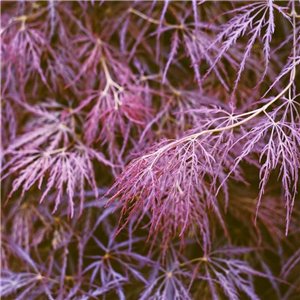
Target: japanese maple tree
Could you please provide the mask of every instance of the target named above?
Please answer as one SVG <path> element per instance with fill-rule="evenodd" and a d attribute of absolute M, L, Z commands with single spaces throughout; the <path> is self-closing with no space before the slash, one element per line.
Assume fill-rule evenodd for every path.
<path fill-rule="evenodd" d="M 51 1 L 1 1 L 1 38 L 2 85 L 1 120 L 2 200 L 1 295 L 4 299 L 63 299 L 77 300 L 100 299 L 145 299 L 165 300 L 212 299 L 291 300 L 299 298 L 300 246 L 299 215 L 300 165 L 300 1 L 251 1 Z"/>

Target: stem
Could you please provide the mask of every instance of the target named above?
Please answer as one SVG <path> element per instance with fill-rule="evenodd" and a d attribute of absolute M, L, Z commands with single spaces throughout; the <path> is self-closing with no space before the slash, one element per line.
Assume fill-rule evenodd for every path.
<path fill-rule="evenodd" d="M 158 25 L 160 24 L 160 21 L 152 18 L 132 8 L 129 8 L 129 12 L 134 14 L 150 22 L 151 23 Z M 185 26 L 181 25 L 170 24 L 164 21 L 163 23 L 164 25 L 172 28 L 183 29 L 184 27 Z"/>
<path fill-rule="evenodd" d="M 155 152 L 144 156 L 142 157 L 145 158 L 155 155 L 158 155 L 163 152 L 171 148 L 189 140 L 195 140 L 199 137 L 205 134 L 220 132 L 227 130 L 232 129 L 241 125 L 251 120 L 264 111 L 275 102 L 285 94 L 293 84 L 293 81 L 290 81 L 286 88 L 273 99 L 262 107 L 251 112 L 249 112 L 250 116 L 234 124 L 218 128 L 206 130 L 204 130 L 198 133 L 192 134 L 180 139 L 173 142 L 161 148 Z M 246 114 L 241 114 L 239 115 L 233 116 L 234 119 L 237 119 Z M 291 73 L 295 73 L 295 68 L 294 68 Z"/>
<path fill-rule="evenodd" d="M 188 264 L 192 264 L 191 263 L 199 261 L 200 262 L 207 262 L 208 260 L 208 258 L 206 257 L 198 257 L 200 258 L 196 258 L 191 260 L 184 263 L 181 263 L 179 266 L 181 267 Z"/>
<path fill-rule="evenodd" d="M 123 87 L 118 84 L 112 80 L 110 73 L 109 73 L 107 65 L 104 57 L 102 55 L 101 60 L 100 59 L 103 68 L 106 79 L 106 85 L 102 93 L 102 95 L 106 95 L 110 87 L 115 87 L 116 88 L 121 92 L 124 90 Z M 113 92 L 115 104 L 115 109 L 118 109 L 118 106 L 122 104 L 120 100 L 119 99 L 118 95 L 114 88 L 113 88 Z"/>
<path fill-rule="evenodd" d="M 52 155 L 57 153 L 64 152 L 67 150 L 67 147 L 62 147 L 64 148 L 60 148 L 50 151 L 45 151 L 45 154 L 48 155 Z"/>
<path fill-rule="evenodd" d="M 105 88 L 102 93 L 105 95 L 107 93 L 112 81 L 112 79 L 108 70 L 106 62 L 104 57 L 101 57 L 101 61 L 100 59 L 103 68 L 106 79 L 106 83 L 107 81 Z"/>

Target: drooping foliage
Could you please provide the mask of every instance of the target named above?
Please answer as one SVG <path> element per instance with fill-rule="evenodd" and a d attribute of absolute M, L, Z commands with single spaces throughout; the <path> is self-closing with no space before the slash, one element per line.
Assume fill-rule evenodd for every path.
<path fill-rule="evenodd" d="M 300 1 L 294 1 L 86 1 L 1 1 L 1 63 L 2 79 L 1 100 L 2 221 L 1 268 L 1 296 L 5 299 L 64 299 L 77 300 L 100 299 L 151 299 L 155 300 L 192 299 L 258 299 L 291 300 L 299 298 L 300 246 L 299 224 L 300 158 Z"/>

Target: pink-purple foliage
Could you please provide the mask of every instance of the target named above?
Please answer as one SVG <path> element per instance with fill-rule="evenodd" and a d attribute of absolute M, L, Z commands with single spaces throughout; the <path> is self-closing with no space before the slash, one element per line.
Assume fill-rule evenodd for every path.
<path fill-rule="evenodd" d="M 300 293 L 300 213 L 300 84 L 300 1 L 288 1 L 55 1 L 1 1 L 1 60 L 2 66 L 1 115 L 2 205 L 1 284 L 0 294 L 3 299 L 34 299 L 82 300 L 97 299 L 186 300 L 190 299 L 235 300 L 297 300 Z"/>

